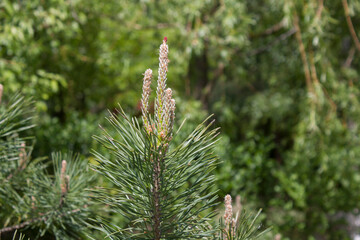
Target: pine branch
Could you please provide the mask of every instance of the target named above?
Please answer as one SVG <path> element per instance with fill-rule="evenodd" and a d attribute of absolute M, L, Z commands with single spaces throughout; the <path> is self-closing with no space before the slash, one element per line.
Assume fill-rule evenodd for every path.
<path fill-rule="evenodd" d="M 46 222 L 48 218 L 48 217 L 46 216 L 50 214 L 45 214 L 45 216 L 40 217 L 31 219 L 20 224 L 8 227 L 7 227 L 0 229 L 0 235 L 1 233 L 10 232 L 19 229 L 21 229 L 34 223 L 42 221 L 42 222 Z M 81 210 L 79 209 L 75 209 L 69 212 L 58 215 L 59 218 L 66 216 L 69 214 L 78 212 Z"/>
<path fill-rule="evenodd" d="M 255 215 L 247 213 L 245 210 L 238 209 L 234 219 L 233 216 L 232 199 L 230 195 L 225 195 L 225 207 L 224 220 L 220 218 L 220 233 L 214 238 L 221 240 L 253 240 L 258 239 L 271 230 L 271 227 L 261 231 L 261 225 L 257 224 L 258 218 L 262 210 L 261 208 Z M 241 203 L 238 204 L 241 205 Z"/>

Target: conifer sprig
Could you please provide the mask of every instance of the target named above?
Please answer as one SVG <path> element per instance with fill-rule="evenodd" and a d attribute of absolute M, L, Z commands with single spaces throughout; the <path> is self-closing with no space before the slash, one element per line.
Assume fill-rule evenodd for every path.
<path fill-rule="evenodd" d="M 54 169 L 54 175 L 47 174 L 43 171 L 38 171 L 32 183 L 32 188 L 26 194 L 27 204 L 32 213 L 33 217 L 38 220 L 31 225 L 32 228 L 39 226 L 42 231 L 38 234 L 42 235 L 47 231 L 51 232 L 59 239 L 84 237 L 91 212 L 91 202 L 87 191 L 86 190 L 94 179 L 94 176 L 89 176 L 89 169 L 86 162 L 78 156 L 70 153 L 67 154 L 53 153 L 52 158 Z M 40 226 L 46 223 L 47 227 L 42 229 Z M 59 229 L 58 226 L 63 227 Z M 61 229 L 66 229 L 65 231 Z"/>
<path fill-rule="evenodd" d="M 99 164 L 93 167 L 100 173 L 107 177 L 114 185 L 113 196 L 99 189 L 98 199 L 109 205 L 112 211 L 119 213 L 127 219 L 127 224 L 125 228 L 105 224 L 104 228 L 110 239 L 195 239 L 213 236 L 215 230 L 210 229 L 208 221 L 214 213 L 204 214 L 205 210 L 215 205 L 215 194 L 209 190 L 215 180 L 211 171 L 215 168 L 217 159 L 213 154 L 213 148 L 216 141 L 217 129 L 210 130 L 212 123 L 206 124 L 207 120 L 201 124 L 178 146 L 171 146 L 172 134 L 175 115 L 175 101 L 172 97 L 172 90 L 166 87 L 166 76 L 168 69 L 168 49 L 166 37 L 160 47 L 159 66 L 154 117 L 147 113 L 147 109 L 150 90 L 147 88 L 150 86 L 146 72 L 143 84 L 142 107 L 144 130 L 135 118 L 128 118 L 122 109 L 117 113 L 110 113 L 109 121 L 117 134 L 111 134 L 104 129 L 104 135 L 96 138 L 108 151 L 110 158 L 97 152 L 94 153 Z"/>
<path fill-rule="evenodd" d="M 21 136 L 22 132 L 35 126 L 32 124 L 33 116 L 33 101 L 26 99 L 19 94 L 17 94 L 8 101 L 3 101 L 0 105 L 0 178 L 0 190 L 8 189 L 3 184 L 10 182 L 12 178 L 23 170 L 24 170 L 28 162 L 28 155 L 31 151 L 31 145 L 32 137 L 25 137 Z M 1 85 L 0 90 L 3 91 L 3 85 Z M 28 142 L 28 146 L 26 146 L 26 142 Z"/>
<path fill-rule="evenodd" d="M 214 239 L 223 240 L 253 240 L 258 239 L 266 233 L 270 231 L 270 228 L 260 231 L 261 225 L 257 224 L 258 217 L 259 217 L 262 210 L 261 209 L 255 214 L 250 214 L 243 210 L 244 211 L 239 210 L 233 219 L 233 214 L 232 199 L 230 195 L 225 195 L 225 211 L 223 219 L 220 220 L 220 234 Z"/>
<path fill-rule="evenodd" d="M 53 165 L 55 169 L 49 173 L 46 171 L 50 163 L 40 159 L 31 159 L 33 137 L 23 137 L 23 131 L 33 127 L 32 120 L 34 115 L 32 102 L 18 94 L 8 101 L 3 101 L 0 105 L 0 238 L 5 234 L 9 234 L 16 230 L 33 229 L 38 234 L 35 239 L 43 235 L 47 232 L 51 232 L 57 239 L 79 238 L 85 234 L 89 216 L 92 211 L 91 203 L 85 189 L 89 187 L 92 180 L 87 170 L 87 163 L 69 154 L 62 155 L 58 154 L 53 155 Z"/>
<path fill-rule="evenodd" d="M 10 136 L 29 129 L 35 126 L 32 122 L 34 115 L 33 101 L 25 98 L 18 93 L 11 98 L 5 106 L 4 102 L 0 103 L 0 138 Z M 1 86 L 0 92 L 3 90 Z"/>

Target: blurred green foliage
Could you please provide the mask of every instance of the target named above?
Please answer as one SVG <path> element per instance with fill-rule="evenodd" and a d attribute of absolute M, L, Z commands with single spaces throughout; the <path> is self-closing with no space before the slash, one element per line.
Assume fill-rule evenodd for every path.
<path fill-rule="evenodd" d="M 97 148 L 91 137 L 98 132 L 97 123 L 103 124 L 103 113 L 107 107 L 112 112 L 119 101 L 127 113 L 138 115 L 142 73 L 149 67 L 156 71 L 156 49 L 165 35 L 169 38 L 170 56 L 169 81 L 174 88 L 177 101 L 177 117 L 179 126 L 183 118 L 190 116 L 189 122 L 184 125 L 184 134 L 209 113 L 214 113 L 218 124 L 222 129 L 222 140 L 217 150 L 223 162 L 217 172 L 221 197 L 227 193 L 240 194 L 249 204 L 264 208 L 268 225 L 274 226 L 274 233 L 278 232 L 290 239 L 310 239 L 315 236 L 330 239 L 345 239 L 349 237 L 335 216 L 339 213 L 350 213 L 360 208 L 360 175 L 359 126 L 357 122 L 360 115 L 359 96 L 359 55 L 347 24 L 342 1 L 334 0 L 268 0 L 264 1 L 212 0 L 172 1 L 158 0 L 114 1 L 79 0 L 19 1 L 2 0 L 0 5 L 0 80 L 7 92 L 21 91 L 35 97 L 40 116 L 36 136 L 35 155 L 48 154 L 52 151 L 68 149 L 87 154 L 91 148 Z M 350 16 L 356 33 L 360 36 L 360 0 L 348 0 Z M 303 74 L 305 68 L 310 75 Z"/>

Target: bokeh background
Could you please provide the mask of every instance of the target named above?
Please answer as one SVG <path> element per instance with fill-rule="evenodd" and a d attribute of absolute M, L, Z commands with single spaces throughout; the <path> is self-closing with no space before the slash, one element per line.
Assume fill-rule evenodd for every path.
<path fill-rule="evenodd" d="M 241 196 L 243 205 L 251 209 L 263 208 L 263 224 L 273 227 L 272 235 L 277 239 L 353 239 L 360 230 L 356 223 L 360 200 L 360 130 L 359 126 L 360 108 L 359 102 L 360 46 L 360 0 L 171 0 L 105 0 L 0 0 L 0 80 L 8 94 L 20 91 L 35 99 L 39 118 L 34 133 L 37 139 L 33 156 L 48 156 L 51 152 L 72 150 L 91 158 L 90 150 L 99 148 L 91 136 L 100 133 L 99 124 L 106 125 L 105 118 L 107 109 L 114 110 L 119 102 L 128 114 L 139 116 L 139 109 L 143 73 L 148 67 L 157 72 L 158 48 L 164 36 L 168 38 L 170 53 L 168 84 L 173 90 L 177 103 L 177 121 L 179 125 L 184 118 L 188 119 L 183 129 L 184 134 L 213 112 L 217 126 L 221 127 L 221 139 L 216 150 L 221 162 L 216 172 L 220 199 L 228 193 Z"/>

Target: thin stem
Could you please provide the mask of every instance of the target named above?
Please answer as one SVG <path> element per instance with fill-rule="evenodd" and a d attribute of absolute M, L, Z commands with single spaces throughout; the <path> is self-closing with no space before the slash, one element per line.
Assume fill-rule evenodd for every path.
<path fill-rule="evenodd" d="M 324 7 L 324 0 L 319 0 L 318 3 L 319 6 L 318 7 L 316 14 L 316 18 L 319 19 L 321 18 L 322 11 Z"/>
<path fill-rule="evenodd" d="M 20 229 L 25 227 L 31 224 L 36 222 L 43 221 L 45 222 L 48 218 L 49 217 L 43 216 L 42 217 L 34 218 L 20 224 L 8 227 L 7 227 L 0 229 L 0 234 L 3 233 L 13 231 L 17 229 Z M 80 211 L 80 209 L 75 209 L 73 210 L 59 215 L 59 217 L 63 217 L 67 215 L 68 214 L 75 213 Z"/>
<path fill-rule="evenodd" d="M 347 23 L 349 30 L 354 42 L 356 47 L 359 52 L 360 50 L 360 42 L 357 36 L 353 25 L 350 17 L 348 4 L 347 1 L 348 0 L 342 0 L 342 2 L 346 18 Z"/>
<path fill-rule="evenodd" d="M 153 227 L 154 232 L 155 240 L 160 240 L 161 236 L 160 225 L 161 218 L 160 199 L 160 184 L 161 184 L 160 180 L 161 168 L 160 163 L 160 159 L 159 157 L 155 159 L 154 164 L 154 170 L 153 181 L 154 187 L 153 191 L 154 201 L 154 229 Z"/>
<path fill-rule="evenodd" d="M 35 222 L 42 221 L 40 220 L 46 221 L 42 219 L 45 217 L 38 217 L 40 218 L 35 218 L 30 220 L 17 225 L 12 226 L 8 227 L 7 227 L 0 229 L 0 234 L 3 233 L 13 231 L 17 229 L 20 229 L 25 227 Z"/>
<path fill-rule="evenodd" d="M 294 12 L 294 26 L 296 31 L 295 34 L 299 47 L 300 55 L 301 53 L 301 58 L 303 63 L 303 67 L 305 75 L 306 80 L 306 84 L 309 91 L 310 92 L 314 93 L 313 84 L 312 86 L 311 76 L 309 68 L 309 66 L 306 55 L 305 47 L 302 40 L 301 31 L 299 24 L 299 20 L 298 16 L 296 12 Z"/>
<path fill-rule="evenodd" d="M 322 89 L 324 94 L 329 101 L 331 108 L 334 112 L 336 112 L 337 106 L 334 101 L 333 101 L 325 88 L 320 83 L 317 76 L 316 69 L 314 61 L 314 55 L 312 51 L 310 51 L 309 56 L 311 68 L 311 75 L 313 79 L 313 82 L 321 86 Z"/>
<path fill-rule="evenodd" d="M 250 33 L 250 39 L 252 39 L 260 37 L 267 36 L 279 31 L 283 28 L 285 27 L 285 22 L 283 18 L 281 21 L 272 26 L 268 28 L 264 31 L 260 33 Z"/>
<path fill-rule="evenodd" d="M 349 68 L 350 67 L 352 62 L 354 58 L 355 53 L 355 49 L 353 46 L 349 51 L 348 57 L 347 58 L 343 65 L 343 67 Z"/>

